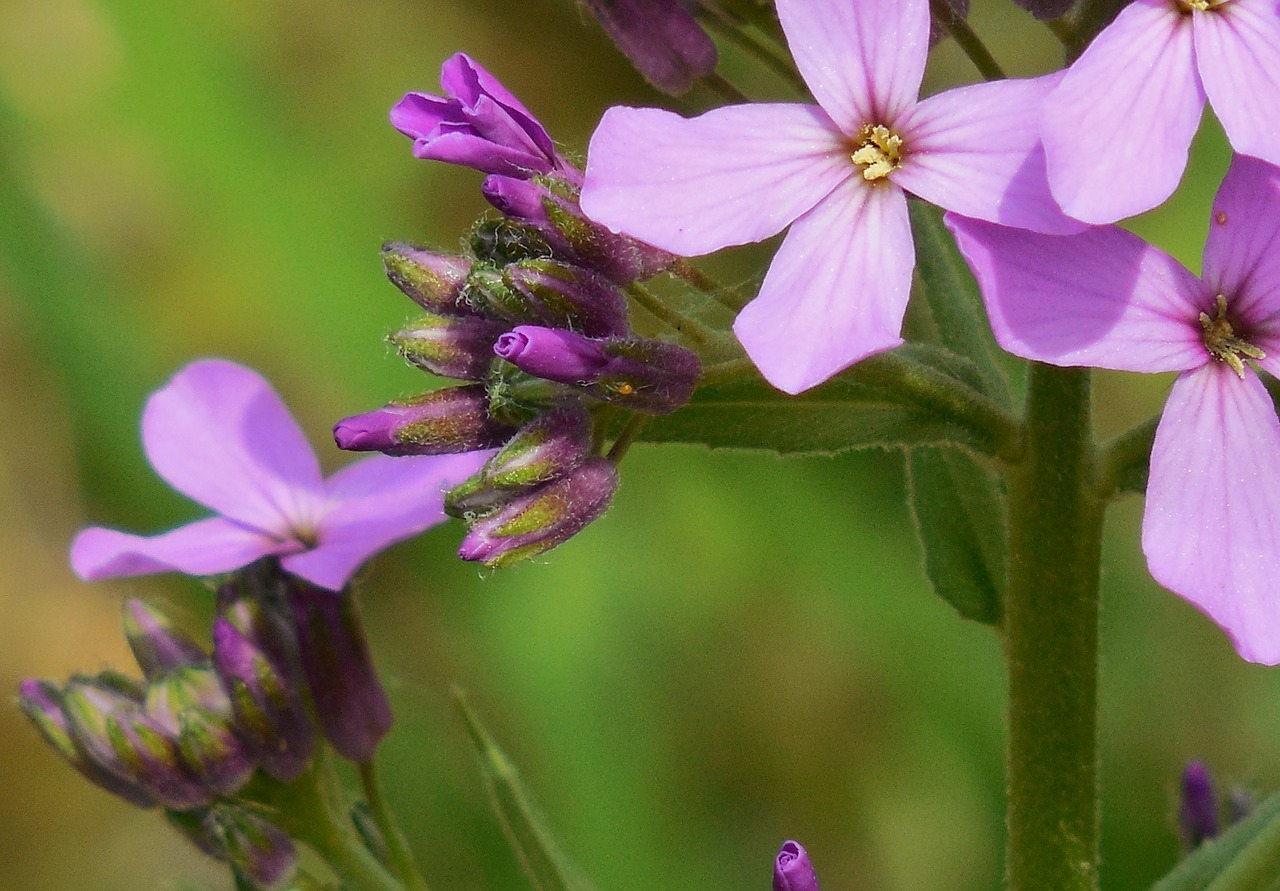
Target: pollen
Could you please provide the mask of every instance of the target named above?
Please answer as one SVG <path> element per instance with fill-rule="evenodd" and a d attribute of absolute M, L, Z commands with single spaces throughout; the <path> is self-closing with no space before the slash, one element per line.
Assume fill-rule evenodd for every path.
<path fill-rule="evenodd" d="M 631 395 L 636 391 L 633 385 L 629 383 L 624 383 L 618 386 L 617 391 L 620 395 L 625 396 Z"/>
<path fill-rule="evenodd" d="M 851 159 L 861 170 L 864 181 L 873 182 L 885 178 L 901 164 L 903 139 L 884 125 L 874 125 L 866 124 L 859 130 L 857 147 L 850 155 Z"/>
<path fill-rule="evenodd" d="M 1215 216 L 1215 220 L 1218 225 L 1225 225 L 1228 220 L 1228 215 L 1223 211 L 1219 211 Z"/>
<path fill-rule="evenodd" d="M 1226 363 L 1242 380 L 1245 376 L 1244 359 L 1260 360 L 1266 358 L 1265 352 L 1249 343 L 1241 337 L 1237 336 L 1228 317 L 1227 301 L 1224 295 L 1220 294 L 1216 298 L 1216 309 L 1213 317 L 1203 311 L 1199 315 L 1199 321 L 1203 331 L 1203 340 L 1207 350 L 1215 360 Z"/>
<path fill-rule="evenodd" d="M 1176 0 L 1176 5 L 1186 12 L 1205 11 L 1209 11 L 1226 4 L 1230 0 Z"/>

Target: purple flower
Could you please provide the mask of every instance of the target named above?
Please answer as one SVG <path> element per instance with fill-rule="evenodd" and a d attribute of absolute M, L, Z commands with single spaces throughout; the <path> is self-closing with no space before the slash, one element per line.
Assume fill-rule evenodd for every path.
<path fill-rule="evenodd" d="M 1178 822 L 1186 848 L 1193 849 L 1203 842 L 1217 836 L 1219 832 L 1218 800 L 1211 775 L 1203 761 L 1193 760 L 1186 765 L 1181 778 L 1181 800 L 1178 813 Z"/>
<path fill-rule="evenodd" d="M 485 172 L 523 178 L 556 170 L 576 181 L 579 175 L 575 169 L 560 158 L 548 133 L 538 120 L 488 72 L 465 54 L 457 53 L 442 65 L 441 84 L 447 98 L 423 93 L 408 93 L 390 111 L 390 120 L 397 130 L 414 140 L 413 153 L 417 158 L 443 161 L 470 167 Z"/>
<path fill-rule="evenodd" d="M 716 46 L 690 13 L 683 8 L 679 0 L 583 0 L 584 4 L 617 46 L 655 87 L 667 93 L 678 94 L 687 91 L 695 80 L 712 72 L 717 64 Z"/>
<path fill-rule="evenodd" d="M 782 846 L 775 859 L 773 885 L 773 891 L 821 891 L 813 866 L 803 846 L 794 841 L 787 841 Z"/>
<path fill-rule="evenodd" d="M 1207 96 L 1235 151 L 1280 164 L 1280 7 L 1272 0 L 1135 0 L 1095 39 L 1046 100 L 1041 127 L 1053 195 L 1069 215 L 1091 223 L 1107 223 L 1145 211 L 1163 202 L 1175 189 L 1185 167 L 1191 141 L 1200 121 Z"/>
<path fill-rule="evenodd" d="M 820 105 L 756 104 L 719 108 L 690 120 L 658 109 L 610 108 L 591 140 L 581 207 L 596 222 L 685 257 L 764 239 L 791 225 L 755 300 L 739 314 L 734 331 L 767 380 L 788 393 L 804 391 L 866 356 L 898 346 L 915 258 L 906 205 L 906 192 L 969 216 L 1044 231 L 1076 231 L 1080 227 L 1063 217 L 1048 193 L 1036 124 L 1039 106 L 1059 76 L 973 85 L 916 101 L 925 63 L 930 20 L 927 0 L 778 0 L 777 9 L 798 67 Z"/>
<path fill-rule="evenodd" d="M 254 371 L 224 360 L 201 360 L 186 366 L 148 400 L 142 422 L 143 445 L 150 464 L 172 487 L 219 514 L 149 538 L 94 526 L 79 533 L 71 546 L 71 566 L 82 579 L 90 580 L 173 571 L 202 575 L 232 571 L 265 556 L 277 556 L 286 570 L 326 589 L 339 590 L 368 557 L 443 520 L 443 491 L 480 468 L 485 454 L 466 454 L 426 459 L 371 458 L 349 465 L 326 480 L 300 429 L 270 385 Z"/>
<path fill-rule="evenodd" d="M 1280 169 L 1238 154 L 1219 190 L 1203 259 L 1204 277 L 1199 279 L 1167 255 L 1118 227 L 1100 227 L 1069 237 L 1050 237 L 948 215 L 947 220 L 980 284 L 997 341 L 1013 354 L 1054 364 L 1149 372 L 1180 371 L 1158 427 L 1151 456 L 1142 537 L 1150 572 L 1158 582 L 1193 603 L 1227 631 L 1243 659 L 1269 664 L 1280 664 L 1280 601 L 1276 598 L 1280 567 L 1280 425 L 1270 397 L 1251 365 L 1280 374 L 1280 189 Z"/>

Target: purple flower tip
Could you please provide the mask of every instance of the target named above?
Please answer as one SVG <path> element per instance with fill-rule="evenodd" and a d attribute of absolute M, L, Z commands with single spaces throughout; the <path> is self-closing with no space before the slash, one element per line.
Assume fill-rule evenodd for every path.
<path fill-rule="evenodd" d="M 1204 841 L 1215 837 L 1219 830 L 1218 801 L 1211 775 L 1206 765 L 1197 759 L 1186 764 L 1182 777 L 1182 799 L 1178 816 L 1184 840 L 1188 848 L 1194 848 Z"/>
<path fill-rule="evenodd" d="M 788 840 L 782 846 L 775 860 L 773 891 L 821 891 L 815 872 L 804 847 L 795 841 Z"/>

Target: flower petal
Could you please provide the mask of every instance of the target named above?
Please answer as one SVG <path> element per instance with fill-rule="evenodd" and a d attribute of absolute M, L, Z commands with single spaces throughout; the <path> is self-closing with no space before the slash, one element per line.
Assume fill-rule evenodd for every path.
<path fill-rule="evenodd" d="M 796 221 L 773 260 L 757 297 L 740 312 L 733 331 L 769 383 L 793 395 L 820 383 L 863 358 L 898 346 L 914 265 L 914 250 L 903 193 L 892 186 L 872 187 L 856 177 L 845 182 L 813 210 Z"/>
<path fill-rule="evenodd" d="M 1280 353 L 1280 170 L 1266 162 L 1236 154 L 1215 198 L 1204 254 L 1204 277 L 1214 293 L 1226 296 L 1231 314 L 1247 322 L 1249 339 L 1269 354 Z"/>
<path fill-rule="evenodd" d="M 1143 549 L 1153 578 L 1206 613 L 1228 633 L 1243 659 L 1268 664 L 1280 664 L 1280 603 L 1276 588 L 1280 573 L 1280 422 L 1265 388 L 1252 372 L 1242 381 L 1224 364 L 1214 363 L 1178 378 L 1155 436 L 1142 532 Z"/>
<path fill-rule="evenodd" d="M 322 481 L 317 461 L 298 426 L 272 387 L 253 370 L 222 360 L 201 360 L 186 366 L 148 400 L 142 420 L 143 445 L 151 465 L 173 488 L 228 518 L 280 537 L 288 537 L 295 526 L 312 526 L 322 505 Z"/>
<path fill-rule="evenodd" d="M 153 537 L 140 536 L 100 527 L 92 527 L 81 531 L 73 541 L 70 552 L 70 562 L 75 573 L 83 580 L 96 580 L 176 571 L 195 576 L 209 575 L 234 570 L 270 554 L 279 554 L 300 546 L 292 541 L 283 542 L 218 517 L 192 523 Z"/>
<path fill-rule="evenodd" d="M 927 56 L 930 19 L 927 0 L 777 0 L 777 12 L 797 67 L 819 104 L 846 133 L 853 136 L 866 123 L 892 125 L 917 99 Z"/>
<path fill-rule="evenodd" d="M 704 254 L 726 246 L 754 242 L 772 236 L 817 203 L 856 170 L 843 147 L 843 137 L 819 107 L 805 105 L 759 104 L 719 108 L 689 120 L 659 109 L 610 108 L 592 136 L 580 206 L 588 217 L 610 228 L 684 256 Z"/>
<path fill-rule="evenodd" d="M 1070 216 L 1091 223 L 1108 223 L 1149 209 L 1164 201 L 1175 189 L 1186 165 L 1190 143 L 1200 120 L 1205 98 L 1194 68 L 1191 22 L 1167 0 L 1135 0 L 1096 38 L 1047 99 L 1041 123 L 1050 186 L 1060 206 Z"/>
<path fill-rule="evenodd" d="M 1206 285 L 1166 254 L 1119 227 L 1097 227 L 1073 236 L 1049 236 L 946 214 L 945 220 L 980 285 L 995 337 L 1003 348 L 1022 357 L 1064 366 L 1087 366 L 1149 372 L 1191 369 L 1208 360 L 1198 321 L 1199 310 L 1214 303 Z"/>
<path fill-rule="evenodd" d="M 334 591 L 342 589 L 355 571 L 371 556 L 395 543 L 414 536 L 445 519 L 443 508 L 443 492 L 475 473 L 493 451 L 484 451 L 443 456 L 396 458 L 376 456 L 348 465 L 325 481 L 331 508 L 319 527 L 317 547 L 285 558 L 281 563 L 285 569 L 317 585 Z"/>
<path fill-rule="evenodd" d="M 984 83 L 948 91 L 921 101 L 898 122 L 908 154 L 902 165 L 890 175 L 894 183 L 930 202 L 966 216 L 1052 234 L 1069 234 L 1083 230 L 1085 225 L 1064 215 L 1049 190 L 1037 120 L 1045 98 L 1061 79 L 1061 73 L 1038 78 Z"/>
<path fill-rule="evenodd" d="M 1280 116 L 1280 11 L 1273 0 L 1234 0 L 1223 7 L 1194 15 L 1193 25 L 1196 61 L 1205 92 L 1235 151 L 1280 164 L 1280 132 L 1276 129 Z"/>

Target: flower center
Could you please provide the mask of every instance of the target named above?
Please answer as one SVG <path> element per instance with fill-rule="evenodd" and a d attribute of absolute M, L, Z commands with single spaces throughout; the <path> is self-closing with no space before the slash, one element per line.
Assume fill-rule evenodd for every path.
<path fill-rule="evenodd" d="M 1175 4 L 1185 12 L 1208 11 L 1224 5 L 1230 0 L 1175 0 Z"/>
<path fill-rule="evenodd" d="M 871 182 L 883 179 L 899 166 L 902 158 L 902 138 L 884 125 L 865 124 L 859 131 L 856 146 L 850 156 L 854 164 L 860 168 L 864 180 Z"/>
<path fill-rule="evenodd" d="M 1226 363 L 1241 379 L 1245 377 L 1243 359 L 1260 360 L 1266 358 L 1265 352 L 1249 343 L 1244 339 L 1236 334 L 1227 314 L 1227 303 L 1224 295 L 1220 294 L 1216 296 L 1216 308 L 1215 315 L 1211 317 L 1205 312 L 1199 313 L 1199 321 L 1203 331 L 1203 340 L 1207 350 L 1215 360 Z"/>

